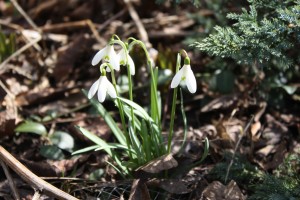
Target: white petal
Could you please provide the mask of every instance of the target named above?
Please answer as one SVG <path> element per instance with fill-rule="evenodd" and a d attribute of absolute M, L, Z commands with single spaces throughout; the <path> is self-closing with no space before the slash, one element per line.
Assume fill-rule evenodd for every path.
<path fill-rule="evenodd" d="M 120 64 L 122 61 L 125 65 L 126 61 L 125 50 L 122 48 L 121 51 L 117 54 Z"/>
<path fill-rule="evenodd" d="M 186 77 L 185 81 L 188 89 L 191 93 L 195 93 L 197 89 L 197 85 L 195 77 L 193 72 L 192 71 L 190 66 L 187 66 Z"/>
<path fill-rule="evenodd" d="M 97 52 L 95 56 L 93 57 L 92 62 L 93 67 L 94 66 L 98 64 L 104 56 L 105 52 L 106 54 L 106 48 L 108 47 L 106 47 Z"/>
<path fill-rule="evenodd" d="M 175 75 L 172 80 L 171 84 L 171 88 L 174 88 L 178 86 L 181 81 L 183 73 L 183 68 L 181 68 Z"/>
<path fill-rule="evenodd" d="M 110 59 L 110 62 L 113 67 L 116 71 L 119 71 L 120 69 L 120 65 L 119 58 L 115 55 L 116 56 L 112 56 Z"/>
<path fill-rule="evenodd" d="M 109 61 L 110 63 L 116 71 L 119 71 L 120 69 L 120 63 L 119 58 L 113 48 L 114 47 L 111 47 L 109 55 Z"/>
<path fill-rule="evenodd" d="M 130 56 L 129 54 L 128 56 L 128 62 L 130 69 L 130 71 L 131 75 L 135 75 L 135 65 L 131 57 Z"/>
<path fill-rule="evenodd" d="M 106 95 L 107 90 L 107 86 L 106 82 L 107 80 L 106 76 L 101 76 L 99 80 L 100 80 L 98 91 L 98 98 L 99 102 L 102 102 L 100 103 L 104 102 Z"/>
<path fill-rule="evenodd" d="M 99 87 L 99 79 L 95 82 L 94 82 L 90 89 L 88 93 L 88 98 L 91 99 L 95 94 Z"/>
<path fill-rule="evenodd" d="M 106 87 L 107 85 L 107 92 L 111 98 L 116 98 L 117 96 L 115 89 L 111 82 L 107 80 Z"/>

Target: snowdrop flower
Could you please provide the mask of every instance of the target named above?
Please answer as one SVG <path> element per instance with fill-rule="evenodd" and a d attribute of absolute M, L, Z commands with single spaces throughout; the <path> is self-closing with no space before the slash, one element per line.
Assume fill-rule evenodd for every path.
<path fill-rule="evenodd" d="M 197 89 L 197 85 L 195 77 L 193 72 L 191 68 L 189 58 L 186 58 L 183 66 L 175 75 L 172 80 L 171 84 L 171 88 L 175 88 L 176 87 L 180 84 L 185 84 L 187 87 L 190 93 L 195 93 Z"/>
<path fill-rule="evenodd" d="M 106 45 L 106 47 L 105 47 L 96 53 L 92 60 L 92 65 L 94 66 L 98 64 L 102 59 L 105 61 L 110 63 L 116 71 L 118 71 L 120 70 L 119 59 L 113 47 L 113 45 Z M 109 67 L 108 69 L 107 67 L 107 71 L 110 71 Z"/>
<path fill-rule="evenodd" d="M 88 93 L 88 98 L 91 99 L 96 93 L 98 89 L 98 94 L 97 94 L 99 102 L 101 103 L 104 102 L 104 101 L 106 97 L 106 93 L 108 93 L 111 98 L 116 98 L 117 96 L 115 89 L 112 84 L 107 78 L 106 75 L 101 75 L 99 79 L 92 85 Z"/>
<path fill-rule="evenodd" d="M 122 50 L 117 54 L 120 64 L 125 66 L 126 64 L 127 66 L 127 61 L 130 68 L 130 71 L 131 75 L 135 75 L 135 65 L 131 57 L 128 52 L 128 50 L 126 53 L 123 47 Z"/>

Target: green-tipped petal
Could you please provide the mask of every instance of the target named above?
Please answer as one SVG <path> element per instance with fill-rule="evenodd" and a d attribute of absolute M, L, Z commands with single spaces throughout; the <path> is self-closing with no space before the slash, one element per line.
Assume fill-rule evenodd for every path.
<path fill-rule="evenodd" d="M 131 57 L 131 56 L 128 55 L 128 62 L 130 69 L 130 71 L 131 75 L 135 75 L 135 66 L 134 62 Z"/>
<path fill-rule="evenodd" d="M 120 69 L 119 58 L 114 50 L 113 46 L 111 46 L 109 50 L 109 61 L 110 63 L 116 71 L 119 71 Z"/>
<path fill-rule="evenodd" d="M 107 81 L 108 81 L 106 76 L 101 76 L 99 80 L 100 84 L 99 82 L 98 95 L 98 99 L 100 103 L 104 102 L 106 96 L 107 88 Z"/>

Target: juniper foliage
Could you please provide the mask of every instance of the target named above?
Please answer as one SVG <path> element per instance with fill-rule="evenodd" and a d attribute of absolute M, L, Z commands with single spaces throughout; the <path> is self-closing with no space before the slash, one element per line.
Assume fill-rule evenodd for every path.
<path fill-rule="evenodd" d="M 299 173 L 300 169 L 300 156 L 296 154 L 290 154 L 285 160 L 279 167 L 275 170 L 274 175 L 266 175 L 262 183 L 255 185 L 254 190 L 254 194 L 250 196 L 249 200 L 293 200 L 300 199 L 300 177 Z"/>
<path fill-rule="evenodd" d="M 247 0 L 250 3 L 249 10 L 243 8 L 241 14 L 232 13 L 228 14 L 227 18 L 236 22 L 231 26 L 222 27 L 217 25 L 215 28 L 216 33 L 211 34 L 206 38 L 199 42 L 195 42 L 192 46 L 211 55 L 216 56 L 233 58 L 235 60 L 239 63 L 248 64 L 258 63 L 264 66 L 275 67 L 282 69 L 289 67 L 300 61 L 300 59 L 297 48 L 300 46 L 300 0 L 269 1 L 265 0 Z"/>
<path fill-rule="evenodd" d="M 240 186 L 248 190 L 250 195 L 249 200 L 293 200 L 300 199 L 300 155 L 296 154 L 292 154 L 288 156 L 284 161 L 277 169 L 273 171 L 273 174 L 269 174 L 262 171 L 247 161 L 247 160 L 244 156 L 237 154 L 234 158 L 233 163 L 229 172 L 228 181 L 233 180 Z M 232 154 L 226 153 L 224 155 L 224 161 L 217 164 L 210 172 L 208 177 L 212 180 L 219 180 L 225 183 L 225 173 L 232 158 Z"/>
<path fill-rule="evenodd" d="M 239 185 L 243 185 L 245 186 L 256 183 L 256 182 L 261 181 L 263 176 L 265 174 L 261 171 L 255 166 L 248 162 L 246 158 L 244 156 L 237 154 L 234 158 L 233 163 L 230 169 L 229 175 L 227 181 L 233 180 L 237 182 Z M 224 161 L 217 164 L 215 166 L 209 173 L 209 175 L 210 179 L 215 180 L 219 180 L 225 184 L 226 172 L 228 168 L 230 162 L 232 158 L 232 154 L 228 153 L 224 153 Z"/>
<path fill-rule="evenodd" d="M 193 5 L 197 7 L 200 6 L 200 0 L 188 0 L 193 3 Z M 187 1 L 185 0 L 171 0 L 172 3 L 179 4 Z M 167 1 L 169 0 L 156 0 L 156 3 L 161 4 L 166 2 Z"/>

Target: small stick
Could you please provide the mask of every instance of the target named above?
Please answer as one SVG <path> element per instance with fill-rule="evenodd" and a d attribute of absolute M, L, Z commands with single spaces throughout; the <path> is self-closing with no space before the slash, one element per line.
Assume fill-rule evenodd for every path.
<path fill-rule="evenodd" d="M 229 173 L 230 169 L 232 166 L 234 158 L 240 143 L 243 137 L 248 130 L 254 119 L 254 117 L 253 115 L 243 131 L 242 134 L 239 139 L 235 147 L 231 160 L 228 166 L 225 178 L 225 182 L 226 184 L 227 180 Z"/>
<path fill-rule="evenodd" d="M 0 64 L 0 74 L 1 74 L 7 69 L 4 66 L 11 60 L 22 53 L 23 52 L 29 48 L 34 45 L 41 40 L 42 37 L 38 37 L 40 38 L 36 38 L 36 39 L 31 41 L 18 50 L 12 54 L 5 60 Z"/>
<path fill-rule="evenodd" d="M 15 158 L 1 146 L 0 147 L 0 159 L 5 163 L 13 170 L 26 182 L 32 186 L 33 188 L 45 193 L 46 194 L 55 198 L 65 200 L 78 200 L 78 199 L 63 191 L 57 188 L 45 181 L 40 178 L 34 174 L 27 168 Z"/>
<path fill-rule="evenodd" d="M 96 25 L 89 19 L 85 20 L 84 20 L 72 22 L 63 23 L 48 25 L 41 28 L 41 30 L 45 32 L 56 31 L 63 30 L 69 28 L 74 28 L 89 27 L 89 28 L 93 34 L 96 40 L 101 43 L 105 43 L 103 39 L 100 36 L 96 29 L 100 26 L 98 25 Z"/>
<path fill-rule="evenodd" d="M 131 17 L 135 23 L 137 27 L 138 31 L 142 41 L 144 42 L 147 48 L 149 48 L 151 47 L 151 43 L 149 41 L 148 35 L 143 24 L 142 23 L 136 11 L 130 1 L 131 0 L 124 0 L 124 2 L 126 5 L 128 9 L 129 13 Z"/>
<path fill-rule="evenodd" d="M 1 165 L 8 180 L 8 182 L 12 191 L 12 192 L 14 199 L 19 200 L 20 200 L 20 197 L 14 182 L 13 179 L 10 174 L 9 170 L 6 165 L 1 159 L 0 161 Z"/>
<path fill-rule="evenodd" d="M 99 32 L 108 26 L 112 22 L 124 14 L 127 10 L 127 8 L 123 8 L 123 9 L 107 20 L 103 23 L 101 25 L 98 29 Z"/>
<path fill-rule="evenodd" d="M 0 86 L 7 94 L 11 99 L 15 99 L 15 95 L 6 87 L 4 83 L 0 80 Z"/>
<path fill-rule="evenodd" d="M 17 2 L 16 0 L 10 0 L 14 6 L 20 13 L 31 26 L 37 31 L 39 31 L 39 28 L 38 27 L 33 21 L 22 8 Z"/>
<path fill-rule="evenodd" d="M 40 191 L 35 189 L 35 192 L 33 198 L 32 196 L 32 200 L 39 200 L 41 195 Z"/>

